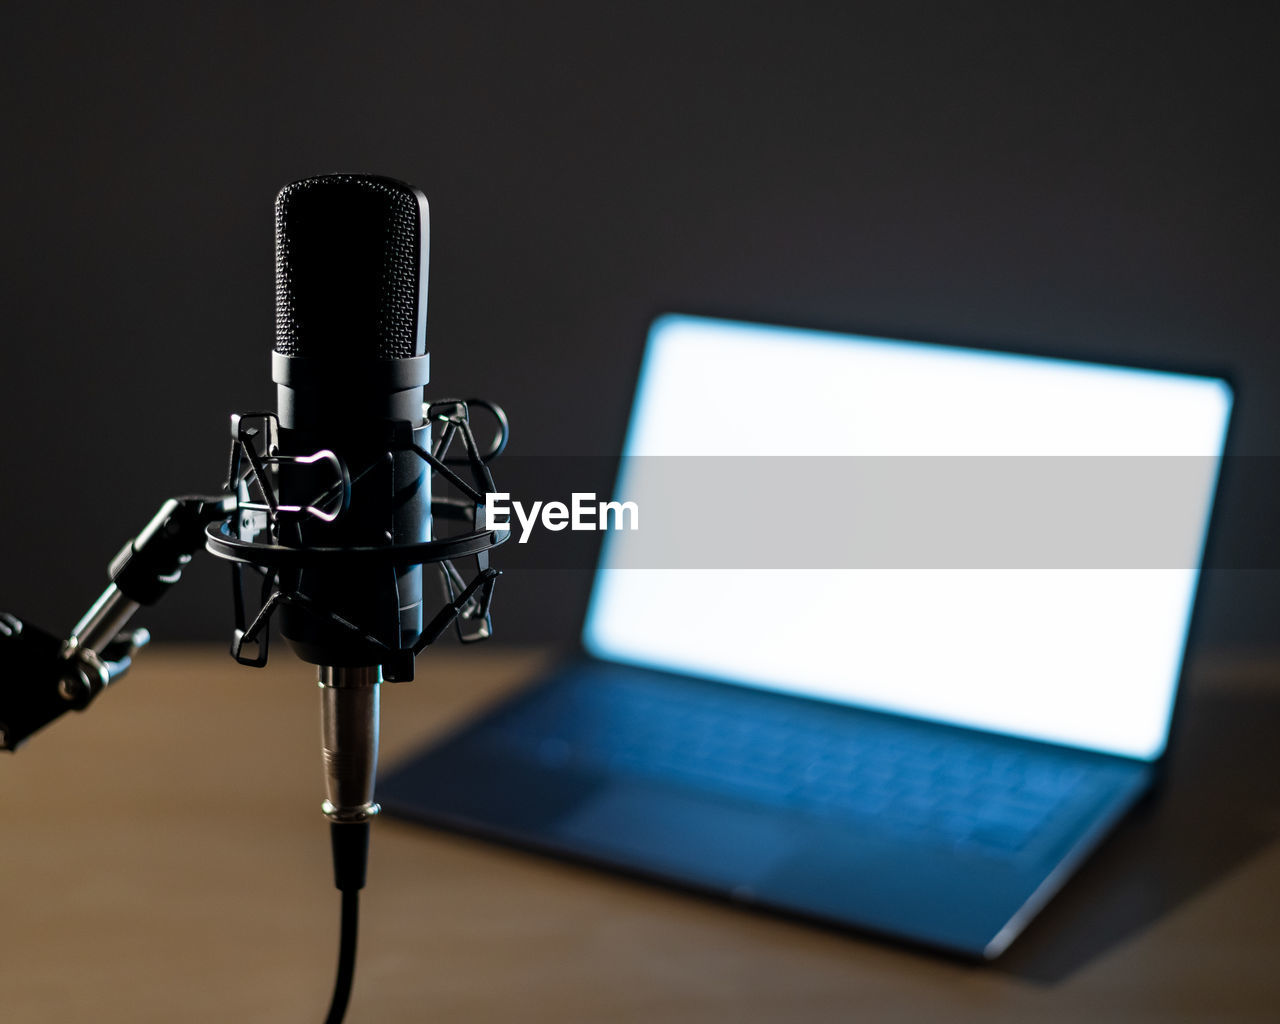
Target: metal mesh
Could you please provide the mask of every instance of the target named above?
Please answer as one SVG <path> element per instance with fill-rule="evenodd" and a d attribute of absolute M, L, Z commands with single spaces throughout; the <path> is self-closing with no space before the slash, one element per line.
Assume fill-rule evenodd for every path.
<path fill-rule="evenodd" d="M 276 203 L 276 351 L 288 356 L 393 359 L 420 355 L 425 350 L 418 329 L 420 305 L 425 306 L 425 269 L 422 265 L 424 224 L 417 191 L 394 179 L 356 175 L 331 175 L 297 181 L 280 190 Z"/>

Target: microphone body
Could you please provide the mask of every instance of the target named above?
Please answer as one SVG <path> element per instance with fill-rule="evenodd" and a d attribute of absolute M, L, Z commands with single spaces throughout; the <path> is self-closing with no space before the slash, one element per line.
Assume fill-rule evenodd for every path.
<path fill-rule="evenodd" d="M 423 397 L 429 366 L 425 345 L 429 220 L 427 200 L 419 190 L 390 178 L 332 175 L 295 182 L 282 189 L 276 201 L 276 336 L 273 360 L 281 456 L 302 456 L 326 449 L 337 455 L 349 475 L 349 504 L 330 522 L 303 516 L 293 526 L 297 546 L 354 549 L 427 541 L 432 537 L 430 468 L 410 450 L 389 451 L 393 437 L 409 432 L 420 446 L 430 450 L 430 427 L 423 420 Z M 286 583 L 306 599 L 282 610 L 281 633 L 301 658 L 320 666 L 359 667 L 381 664 L 383 648 L 400 648 L 422 631 L 422 566 L 386 568 L 355 563 L 349 567 L 297 571 Z M 281 501 L 305 506 L 338 496 L 326 493 L 323 472 L 294 463 L 279 471 Z M 360 627 L 359 631 L 333 629 L 330 614 Z"/>

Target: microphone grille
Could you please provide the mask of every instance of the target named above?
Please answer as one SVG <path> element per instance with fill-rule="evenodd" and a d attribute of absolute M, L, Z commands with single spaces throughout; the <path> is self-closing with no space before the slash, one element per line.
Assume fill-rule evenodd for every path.
<path fill-rule="evenodd" d="M 284 355 L 314 358 L 349 358 L 395 359 L 424 354 L 428 239 L 428 206 L 422 193 L 405 183 L 385 177 L 343 174 L 303 179 L 283 187 L 276 199 L 276 351 Z"/>

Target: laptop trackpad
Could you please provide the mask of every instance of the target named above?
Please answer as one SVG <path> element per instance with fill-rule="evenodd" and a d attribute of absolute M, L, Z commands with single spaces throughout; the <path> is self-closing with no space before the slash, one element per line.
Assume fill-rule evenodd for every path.
<path fill-rule="evenodd" d="M 669 871 L 691 882 L 729 888 L 750 884 L 798 849 L 793 835 L 774 817 L 667 790 L 656 792 L 639 785 L 614 785 L 589 800 L 553 826 L 554 835 L 570 840 L 580 852 L 595 853 L 646 871 Z"/>

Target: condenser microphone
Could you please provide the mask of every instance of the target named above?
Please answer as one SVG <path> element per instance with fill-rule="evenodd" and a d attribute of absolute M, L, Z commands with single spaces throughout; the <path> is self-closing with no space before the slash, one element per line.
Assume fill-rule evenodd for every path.
<path fill-rule="evenodd" d="M 417 188 L 383 176 L 331 175 L 300 180 L 281 189 L 276 202 L 276 335 L 273 358 L 281 454 L 288 456 L 325 450 L 335 453 L 349 474 L 349 506 L 331 521 L 316 517 L 299 518 L 293 540 L 301 546 L 354 549 L 422 542 L 431 539 L 430 468 L 411 451 L 389 452 L 391 434 L 397 429 L 424 434 L 423 396 L 430 370 L 425 345 L 429 224 L 427 199 Z M 354 564 L 346 569 L 303 570 L 295 586 L 306 599 L 283 610 L 281 632 L 304 661 L 336 667 L 364 667 L 381 662 L 380 649 L 335 628 L 314 607 L 349 622 L 368 622 L 370 635 L 384 647 L 398 648 L 422 629 L 422 569 L 420 564 L 396 568 L 394 593 L 385 569 Z M 295 464 L 280 474 L 281 501 L 314 502 L 318 475 Z"/>
<path fill-rule="evenodd" d="M 281 539 L 300 549 L 367 551 L 431 540 L 430 467 L 394 438 L 409 436 L 429 449 L 430 426 L 424 424 L 423 399 L 428 370 L 425 336 L 429 227 L 427 198 L 413 186 L 385 177 L 331 174 L 285 185 L 276 199 L 276 334 L 272 365 L 277 392 L 278 454 L 287 460 L 278 471 L 279 503 L 320 512 L 292 520 Z M 378 811 L 373 788 L 377 762 L 379 694 L 385 652 L 401 649 L 422 631 L 422 565 L 391 565 L 355 559 L 347 562 L 291 569 L 281 583 L 297 596 L 282 611 L 280 631 L 300 657 L 319 666 L 326 814 L 334 825 L 335 882 L 344 891 L 363 887 L 369 818 Z M 325 492 L 325 460 L 311 453 L 329 454 L 342 469 L 341 493 Z M 359 622 L 359 631 L 339 626 Z"/>

